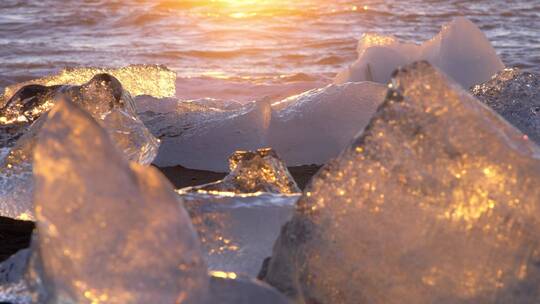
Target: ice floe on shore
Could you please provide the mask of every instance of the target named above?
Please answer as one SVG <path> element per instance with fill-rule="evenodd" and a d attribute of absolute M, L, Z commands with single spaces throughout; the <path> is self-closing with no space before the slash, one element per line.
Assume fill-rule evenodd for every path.
<path fill-rule="evenodd" d="M 311 164 L 322 164 L 339 153 L 354 135 L 364 127 L 375 110 L 384 98 L 385 89 L 383 85 L 370 82 L 340 84 L 332 85 L 300 94 L 275 103 L 263 100 L 242 106 L 219 108 L 200 103 L 166 100 L 168 111 L 161 107 L 154 111 L 149 110 L 150 98 L 138 98 L 137 102 L 142 104 L 148 110 L 140 114 L 146 125 L 162 142 L 154 164 L 163 167 L 181 165 L 188 168 L 221 172 L 227 172 L 227 157 L 238 150 L 255 150 L 259 148 L 272 147 L 278 153 L 288 166 Z"/>
<path fill-rule="evenodd" d="M 538 245 L 540 228 L 539 224 L 540 148 L 530 141 L 518 130 L 426 62 L 420 62 L 402 68 L 396 73 L 386 99 L 366 128 L 339 157 L 322 168 L 297 203 L 297 211 L 291 221 L 286 224 L 274 246 L 273 256 L 261 273 L 267 282 L 293 297 L 300 303 L 438 303 L 535 303 L 539 301 L 538 288 L 540 281 Z"/>
<path fill-rule="evenodd" d="M 459 17 L 443 27 L 439 34 L 420 45 L 401 42 L 396 37 L 369 33 L 365 34 L 360 40 L 358 46 L 358 60 L 347 69 L 339 73 L 335 79 L 336 84 L 353 81 L 373 81 L 386 84 L 390 79 L 393 71 L 399 67 L 420 60 L 427 60 L 467 89 L 473 85 L 487 81 L 494 74 L 503 69 L 504 65 L 486 37 L 476 25 L 464 17 Z"/>

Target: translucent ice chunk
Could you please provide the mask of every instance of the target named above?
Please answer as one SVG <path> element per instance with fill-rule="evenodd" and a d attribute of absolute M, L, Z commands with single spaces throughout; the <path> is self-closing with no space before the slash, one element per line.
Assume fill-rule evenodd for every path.
<path fill-rule="evenodd" d="M 191 217 L 203 245 L 209 269 L 213 271 L 221 271 L 248 274 L 251 278 L 256 276 L 265 258 L 271 255 L 272 246 L 279 233 L 280 228 L 292 215 L 295 203 L 299 195 L 289 195 L 265 193 L 249 194 L 179 192 Z"/>
<path fill-rule="evenodd" d="M 304 303 L 538 303 L 540 299 L 540 252 L 539 241 L 540 149 L 499 116 L 426 62 L 419 62 L 397 71 L 385 101 L 366 128 L 338 158 L 321 169 L 297 204 L 297 211 L 292 220 L 284 226 L 276 243 L 264 277 L 266 281 Z"/>
<path fill-rule="evenodd" d="M 47 299 L 57 303 L 157 303 L 194 303 L 199 303 L 207 292 L 208 278 L 197 238 L 187 214 L 178 200 L 169 182 L 155 169 L 127 162 L 122 154 L 112 143 L 108 134 L 86 113 L 73 103 L 61 101 L 53 109 L 41 131 L 35 151 L 34 175 L 36 180 L 35 197 L 38 238 L 38 248 L 34 253 L 39 255 L 43 265 L 43 282 Z"/>
<path fill-rule="evenodd" d="M 144 164 L 150 164 L 157 153 L 159 143 L 138 118 L 132 98 L 122 87 L 118 80 L 108 74 L 99 74 L 83 86 L 57 86 L 52 93 L 32 95 L 26 98 L 12 99 L 4 109 L 9 109 L 3 113 L 8 113 L 13 117 L 23 117 L 17 120 L 25 130 L 26 134 L 19 139 L 6 157 L 0 161 L 0 215 L 26 219 L 33 219 L 34 215 L 31 201 L 32 193 L 32 155 L 36 137 L 46 117 L 45 113 L 55 104 L 58 99 L 67 99 L 80 105 L 92 114 L 107 130 L 117 146 L 123 151 L 128 159 Z M 34 98 L 31 103 L 27 100 Z M 16 96 L 22 91 L 27 89 L 23 88 Z"/>
<path fill-rule="evenodd" d="M 487 82 L 473 87 L 471 91 L 477 98 L 489 106 L 524 133 L 531 139 L 540 145 L 540 75 L 521 71 L 516 68 L 512 69 L 506 69 L 495 75 Z"/>
<path fill-rule="evenodd" d="M 227 172 L 227 157 L 238 150 L 253 150 L 264 147 L 273 147 L 289 166 L 312 164 L 322 164 L 339 153 L 356 133 L 364 127 L 375 110 L 384 98 L 385 87 L 371 82 L 335 85 L 306 92 L 271 105 L 265 100 L 240 107 L 219 107 L 205 103 L 163 100 L 163 104 L 155 102 L 154 110 L 149 102 L 144 102 L 145 112 L 140 115 L 154 135 L 162 140 L 160 150 L 155 162 L 160 167 L 179 165 L 194 169 Z"/>
<path fill-rule="evenodd" d="M 275 151 L 270 148 L 266 148 L 255 151 L 237 151 L 230 156 L 229 163 L 230 173 L 223 180 L 213 183 L 191 188 L 192 191 L 203 192 L 221 192 L 244 193 L 252 193 L 261 192 L 291 194 L 301 192 L 286 166 L 281 160 Z"/>
<path fill-rule="evenodd" d="M 149 95 L 157 97 L 170 97 L 175 95 L 176 91 L 175 83 L 176 79 L 176 73 L 163 66 L 151 65 L 132 65 L 116 69 L 98 68 L 70 68 L 62 70 L 59 74 L 12 85 L 5 88 L 4 96 L 4 100 L 9 100 L 17 91 L 23 87 L 31 84 L 35 85 L 50 86 L 71 84 L 69 85 L 81 85 L 86 83 L 96 75 L 101 74 L 110 74 L 119 80 L 127 91 L 133 96 L 142 95 Z"/>
<path fill-rule="evenodd" d="M 383 83 L 387 83 L 390 79 L 393 71 L 398 67 L 417 60 L 427 60 L 451 77 L 465 88 L 486 81 L 494 74 L 505 67 L 488 40 L 475 24 L 463 17 L 459 17 L 443 27 L 440 33 L 430 40 L 418 45 L 407 43 L 402 43 L 392 36 L 386 36 L 369 33 L 364 35 L 360 40 L 358 50 L 359 58 L 353 65 L 336 76 L 335 82 L 339 83 L 368 80 Z"/>

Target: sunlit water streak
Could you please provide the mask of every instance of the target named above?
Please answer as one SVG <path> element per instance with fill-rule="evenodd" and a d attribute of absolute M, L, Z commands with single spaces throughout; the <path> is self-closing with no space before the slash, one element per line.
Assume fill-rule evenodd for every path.
<path fill-rule="evenodd" d="M 357 39 L 366 31 L 393 34 L 402 39 L 418 42 L 429 38 L 439 31 L 441 25 L 458 15 L 465 15 L 475 22 L 485 32 L 507 65 L 538 71 L 540 64 L 540 2 L 535 0 L 514 1 L 492 0 L 466 1 L 458 0 L 436 1 L 394 1 L 371 0 L 359 1 L 337 0 L 332 1 L 314 0 L 121 0 L 106 1 L 2 0 L 0 6 L 0 88 L 12 83 L 52 73 L 64 67 L 83 66 L 118 66 L 136 63 L 149 63 L 164 64 L 177 71 L 179 78 L 178 96 L 191 98 L 204 97 L 218 97 L 246 100 L 267 95 L 277 95 L 297 92 L 326 83 L 343 67 L 354 60 Z"/>

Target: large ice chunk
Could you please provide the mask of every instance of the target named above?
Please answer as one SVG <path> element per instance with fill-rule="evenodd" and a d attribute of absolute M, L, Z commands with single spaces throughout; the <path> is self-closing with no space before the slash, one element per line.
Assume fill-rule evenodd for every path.
<path fill-rule="evenodd" d="M 369 82 L 329 86 L 324 88 L 309 91 L 270 105 L 268 101 L 263 100 L 240 107 L 234 105 L 223 107 L 206 103 L 183 102 L 167 100 L 161 105 L 156 101 L 155 111 L 148 102 L 143 103 L 146 111 L 140 115 L 153 134 L 163 140 L 155 163 L 161 167 L 180 165 L 193 169 L 227 172 L 227 157 L 237 150 L 253 150 L 264 147 L 273 147 L 289 166 L 312 164 L 322 164 L 339 153 L 356 133 L 364 127 L 375 110 L 384 98 L 385 86 Z M 170 109 L 167 114 L 164 109 Z"/>
<path fill-rule="evenodd" d="M 29 85 L 55 86 L 58 85 L 82 85 L 86 83 L 95 76 L 101 74 L 110 74 L 119 80 L 127 91 L 133 96 L 142 95 L 149 95 L 157 97 L 168 97 L 175 96 L 176 90 L 176 73 L 163 66 L 153 65 L 132 65 L 116 69 L 104 68 L 69 68 L 62 70 L 59 74 L 19 83 L 6 87 L 3 98 L 7 101 L 18 91 L 22 88 Z"/>
<path fill-rule="evenodd" d="M 273 149 L 269 148 L 252 151 L 237 151 L 229 157 L 229 166 L 230 172 L 223 180 L 216 182 L 191 188 L 190 191 L 203 192 L 215 192 L 244 193 L 254 193 L 259 192 L 292 194 L 301 192 L 286 166 Z"/>
<path fill-rule="evenodd" d="M 96 75 L 87 83 L 81 86 L 69 86 L 43 87 L 38 90 L 32 90 L 35 94 L 26 93 L 27 87 L 21 89 L 7 104 L 3 109 L 5 125 L 15 125 L 24 134 L 10 150 L 7 156 L 0 160 L 0 209 L 0 215 L 26 219 L 33 219 L 33 210 L 31 202 L 32 190 L 32 161 L 33 149 L 37 135 L 43 123 L 47 118 L 45 114 L 58 100 L 67 99 L 80 105 L 91 113 L 107 130 L 115 143 L 124 153 L 128 159 L 144 164 L 150 164 L 157 153 L 159 144 L 137 116 L 134 103 L 129 93 L 125 91 L 117 79 L 107 74 Z"/>
<path fill-rule="evenodd" d="M 364 35 L 359 42 L 358 51 L 359 56 L 357 61 L 347 69 L 339 73 L 334 82 L 341 83 L 352 81 L 362 81 L 366 80 L 386 83 L 390 80 L 392 72 L 398 67 L 417 60 L 427 60 L 451 77 L 465 88 L 486 81 L 494 74 L 503 69 L 504 65 L 487 39 L 477 26 L 464 17 L 459 17 L 444 26 L 438 35 L 420 45 L 408 43 L 402 43 L 392 36 L 387 36 L 370 33 Z"/>
<path fill-rule="evenodd" d="M 199 303 L 207 291 L 208 279 L 198 240 L 187 214 L 179 202 L 169 182 L 155 169 L 127 162 L 122 154 L 112 143 L 109 135 L 86 113 L 72 102 L 62 101 L 49 114 L 49 118 L 41 131 L 35 151 L 34 173 L 36 178 L 35 197 L 38 238 L 38 248 L 34 253 L 39 254 L 43 265 L 43 282 L 48 299 L 61 303 Z"/>
<path fill-rule="evenodd" d="M 297 211 L 292 220 L 284 226 L 274 247 L 272 259 L 261 274 L 266 281 L 305 303 L 538 303 L 540 299 L 540 217 L 540 149 L 499 116 L 426 62 L 419 62 L 403 68 L 396 73 L 384 104 L 380 107 L 368 126 L 338 158 L 321 169 L 297 204 Z"/>
<path fill-rule="evenodd" d="M 489 106 L 528 136 L 540 146 L 540 75 L 521 71 L 517 68 L 512 69 L 506 69 L 495 75 L 487 82 L 473 87 L 471 91 L 477 98 Z"/>

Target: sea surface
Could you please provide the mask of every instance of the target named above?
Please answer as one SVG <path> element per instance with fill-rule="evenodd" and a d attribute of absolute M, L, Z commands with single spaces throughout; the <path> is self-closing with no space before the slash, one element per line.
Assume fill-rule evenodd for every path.
<path fill-rule="evenodd" d="M 329 83 L 335 73 L 355 60 L 357 39 L 365 32 L 392 34 L 406 41 L 420 42 L 430 38 L 438 32 L 441 26 L 456 16 L 465 16 L 475 22 L 488 37 L 507 66 L 518 66 L 530 71 L 540 72 L 540 0 L 469 0 L 425 1 L 377 0 L 353 1 L 339 0 L 106 0 L 0 0 L 0 88 L 13 83 L 57 72 L 65 67 L 89 66 L 116 67 L 131 64 L 164 64 L 178 73 L 177 96 L 186 99 L 208 97 L 244 101 L 266 97 L 278 98 Z"/>

